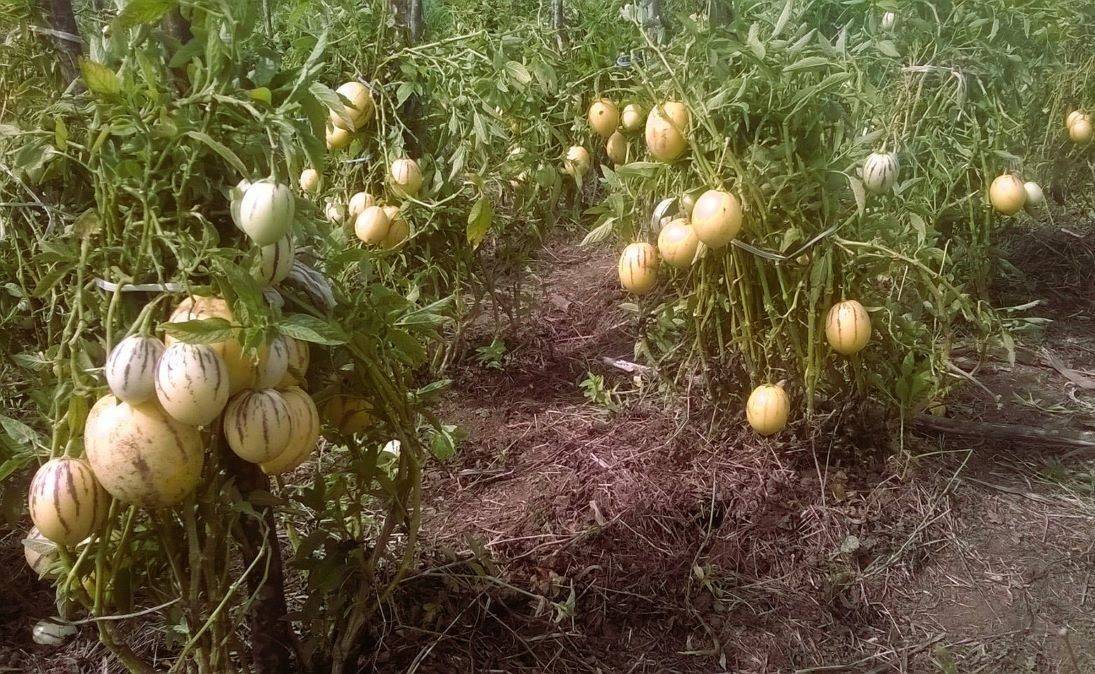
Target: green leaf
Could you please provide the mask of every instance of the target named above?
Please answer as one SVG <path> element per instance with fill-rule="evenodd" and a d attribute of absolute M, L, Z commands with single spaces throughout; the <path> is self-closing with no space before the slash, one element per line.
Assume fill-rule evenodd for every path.
<path fill-rule="evenodd" d="M 307 314 L 292 314 L 285 317 L 276 328 L 283 334 L 298 340 L 324 345 L 337 345 L 346 343 L 348 339 L 341 327 L 336 323 L 327 321 Z"/>
<path fill-rule="evenodd" d="M 62 279 L 75 269 L 76 263 L 65 263 L 57 266 L 50 272 L 41 277 L 32 292 L 32 296 L 39 298 L 43 297 Z"/>
<path fill-rule="evenodd" d="M 252 100 L 265 103 L 265 104 L 270 105 L 272 101 L 272 95 L 270 89 L 266 87 L 259 87 L 247 91 L 248 95 Z"/>
<path fill-rule="evenodd" d="M 516 61 L 508 61 L 505 65 L 506 70 L 520 85 L 528 85 L 532 80 L 532 76 L 528 69 L 523 64 Z"/>
<path fill-rule="evenodd" d="M 150 24 L 158 22 L 162 17 L 177 6 L 177 0 L 128 0 L 115 21 L 118 28 L 126 28 L 142 24 Z"/>
<path fill-rule="evenodd" d="M 193 344 L 214 344 L 226 341 L 236 336 L 238 329 L 233 327 L 231 323 L 222 318 L 208 318 L 179 322 L 165 322 L 159 326 L 166 334 L 180 341 Z"/>
<path fill-rule="evenodd" d="M 458 426 L 445 424 L 436 429 L 431 439 L 430 444 L 431 453 L 439 460 L 443 461 L 450 458 L 455 455 L 459 442 L 466 436 L 466 432 L 462 431 Z"/>
<path fill-rule="evenodd" d="M 490 202 L 485 196 L 481 196 L 474 204 L 468 216 L 466 233 L 468 242 L 476 249 L 491 228 L 493 217 L 493 210 Z"/>
<path fill-rule="evenodd" d="M 590 231 L 583 239 L 579 245 L 583 247 L 604 241 L 612 233 L 615 217 L 609 217 L 602 223 Z"/>
<path fill-rule="evenodd" d="M 793 7 L 793 0 L 787 0 L 782 12 L 778 18 L 770 38 L 773 39 L 779 36 L 786 25 L 791 16 Z"/>
<path fill-rule="evenodd" d="M 245 176 L 250 175 L 244 164 L 234 152 L 226 146 L 214 139 L 206 133 L 194 130 L 186 132 L 186 135 L 205 144 L 213 150 L 229 163 L 240 175 Z"/>
<path fill-rule="evenodd" d="M 900 54 L 891 40 L 882 40 L 877 43 L 878 50 L 884 55 L 895 58 L 899 58 Z"/>
<path fill-rule="evenodd" d="M 104 65 L 90 59 L 82 58 L 80 62 L 80 68 L 85 83 L 90 91 L 101 96 L 115 96 L 121 93 L 121 84 L 115 72 Z"/>
<path fill-rule="evenodd" d="M 622 177 L 640 177 L 649 178 L 654 176 L 656 172 L 665 165 L 653 162 L 637 161 L 621 166 L 616 169 L 616 174 Z"/>
<path fill-rule="evenodd" d="M 342 97 L 336 92 L 320 82 L 312 82 L 309 87 L 309 92 L 319 101 L 323 104 L 331 111 L 336 113 L 339 117 L 349 128 L 353 128 L 353 120 L 346 111 L 346 103 Z"/>
<path fill-rule="evenodd" d="M 747 38 L 747 44 L 758 60 L 763 60 L 766 55 L 766 50 L 763 44 L 759 40 L 759 25 L 755 23 L 750 26 Z"/>
<path fill-rule="evenodd" d="M 854 196 L 859 214 L 862 216 L 865 212 L 866 200 L 866 195 L 862 180 L 850 175 L 848 177 L 849 184 Z"/>
<path fill-rule="evenodd" d="M 9 438 L 19 445 L 30 448 L 36 445 L 43 445 L 43 440 L 37 431 L 24 423 L 8 416 L 0 414 L 0 427 L 2 427 Z"/>
<path fill-rule="evenodd" d="M 784 73 L 792 72 L 825 66 L 831 63 L 829 59 L 819 56 L 804 57 L 798 61 L 783 68 Z"/>

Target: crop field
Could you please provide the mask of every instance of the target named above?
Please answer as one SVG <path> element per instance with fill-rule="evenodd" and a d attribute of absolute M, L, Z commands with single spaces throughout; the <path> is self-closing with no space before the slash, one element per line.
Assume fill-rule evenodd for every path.
<path fill-rule="evenodd" d="M 0 0 L 0 565 L 0 672 L 412 672 L 1095 673 L 1095 4 L 1057 0 L 175 0 Z"/>

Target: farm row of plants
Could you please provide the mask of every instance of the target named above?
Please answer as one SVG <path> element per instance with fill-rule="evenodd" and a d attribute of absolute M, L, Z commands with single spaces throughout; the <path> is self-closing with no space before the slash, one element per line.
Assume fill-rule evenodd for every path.
<path fill-rule="evenodd" d="M 20 392 L 5 406 L 0 485 L 29 499 L 28 562 L 56 586 L 63 617 L 80 609 L 99 617 L 146 609 L 175 668 L 341 671 L 355 666 L 377 613 L 412 563 L 419 518 L 422 463 L 454 452 L 455 430 L 428 413 L 438 374 L 460 352 L 462 328 L 489 305 L 519 317 L 530 258 L 559 226 L 582 226 L 587 246 L 610 240 L 621 249 L 620 281 L 637 299 L 626 306 L 643 328 L 635 357 L 658 366 L 670 396 L 700 380 L 704 398 L 736 424 L 749 391 L 748 419 L 760 433 L 771 434 L 818 406 L 869 400 L 904 415 L 940 401 L 948 386 L 950 350 L 961 334 L 984 351 L 1026 325 L 1021 314 L 988 305 L 997 233 L 1028 200 L 1020 176 L 1067 198 L 1069 182 L 1091 185 L 1092 57 L 1082 49 L 1095 20 L 1063 2 L 880 5 L 756 3 L 727 14 L 667 1 L 661 15 L 617 3 L 568 3 L 562 22 L 522 2 L 486 14 L 470 3 L 429 5 L 422 36 L 385 2 L 310 4 L 202 0 L 187 4 L 134 0 L 114 8 L 79 13 L 85 44 L 72 84 L 35 27 L 46 21 L 29 3 L 16 6 L 4 77 L 19 83 L 0 102 L 0 241 L 7 281 L 0 302 L 4 379 Z M 101 640 L 133 671 L 157 666 L 108 620 L 94 622 Z M 285 584 L 300 588 L 288 605 Z"/>

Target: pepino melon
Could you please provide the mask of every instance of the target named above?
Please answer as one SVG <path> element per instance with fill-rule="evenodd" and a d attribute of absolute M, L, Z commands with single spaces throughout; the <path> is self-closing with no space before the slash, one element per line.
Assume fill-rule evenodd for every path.
<path fill-rule="evenodd" d="M 788 395 L 780 385 L 764 384 L 755 388 L 749 397 L 746 406 L 746 414 L 748 423 L 760 435 L 767 436 L 777 433 L 785 428 L 788 420 L 790 405 Z"/>
<path fill-rule="evenodd" d="M 123 502 L 150 507 L 166 507 L 178 503 L 195 488 L 200 480 L 204 461 L 204 455 L 200 432 L 195 428 L 177 421 L 167 414 L 156 399 L 137 405 L 120 402 L 110 394 L 100 399 L 92 408 L 85 423 L 84 440 L 87 457 L 93 472 L 107 492 Z"/>
<path fill-rule="evenodd" d="M 672 161 L 681 155 L 688 146 L 687 138 L 690 125 L 690 114 L 686 106 L 679 102 L 668 101 L 655 107 L 648 113 L 645 130 L 645 139 L 649 153 L 656 159 L 663 161 Z"/>
<path fill-rule="evenodd" d="M 325 140 L 328 151 L 335 151 L 343 149 L 349 146 L 353 138 L 353 133 L 349 130 L 327 124 L 325 131 Z"/>
<path fill-rule="evenodd" d="M 166 348 L 160 340 L 150 336 L 134 335 L 124 339 L 115 346 L 108 357 L 104 367 L 104 374 L 111 391 L 119 399 L 127 402 L 136 403 L 144 402 L 155 395 L 155 381 L 156 364 Z"/>
<path fill-rule="evenodd" d="M 636 132 L 642 130 L 647 113 L 645 109 L 640 105 L 635 103 L 630 103 L 625 106 L 621 115 L 621 123 L 624 130 L 630 133 Z"/>
<path fill-rule="evenodd" d="M 253 390 L 249 389 L 241 392 L 230 400 L 225 410 L 223 425 L 226 440 L 232 451 L 245 460 L 254 463 L 262 463 L 272 461 L 285 450 L 292 433 L 292 421 L 287 404 L 279 392 L 273 389 Z"/>
<path fill-rule="evenodd" d="M 283 335 L 287 347 L 288 355 L 288 364 L 286 373 L 278 384 L 276 388 L 287 388 L 291 386 L 302 386 L 310 363 L 310 350 L 307 342 Z"/>
<path fill-rule="evenodd" d="M 355 219 L 354 228 L 357 238 L 367 244 L 380 244 L 387 235 L 390 228 L 389 217 L 381 206 L 370 206 Z"/>
<path fill-rule="evenodd" d="M 635 294 L 645 294 L 653 288 L 657 280 L 658 256 L 654 247 L 647 243 L 639 242 L 628 245 L 622 253 L 618 263 L 618 274 L 621 285 L 626 290 Z"/>
<path fill-rule="evenodd" d="M 71 546 L 85 539 L 102 524 L 107 513 L 108 497 L 86 460 L 64 457 L 50 459 L 38 469 L 30 485 L 28 502 L 31 519 L 43 536 L 59 545 Z"/>
<path fill-rule="evenodd" d="M 293 267 L 295 249 L 291 235 L 287 235 L 272 245 L 260 247 L 257 258 L 252 268 L 252 277 L 265 287 L 274 285 L 286 279 Z"/>
<path fill-rule="evenodd" d="M 691 213 L 691 222 L 700 241 L 712 248 L 720 248 L 730 243 L 741 229 L 743 214 L 740 202 L 731 193 L 718 190 L 708 190 L 697 199 Z"/>
<path fill-rule="evenodd" d="M 621 165 L 627 162 L 627 152 L 628 148 L 627 141 L 624 135 L 617 131 L 608 138 L 606 145 L 606 154 L 614 165 Z"/>
<path fill-rule="evenodd" d="M 872 327 L 870 317 L 864 307 L 857 300 L 847 300 L 838 303 L 831 308 L 827 316 L 825 327 L 826 336 L 834 351 L 843 355 L 851 355 L 860 351 L 866 346 L 870 339 Z"/>
<path fill-rule="evenodd" d="M 242 346 L 236 337 L 219 343 L 209 344 L 222 358 L 228 370 L 230 389 L 230 395 L 253 384 L 256 372 L 255 364 L 244 354 Z M 236 321 L 227 302 L 221 298 L 197 296 L 191 296 L 181 302 L 169 317 L 169 322 L 183 322 L 213 318 L 220 318 L 232 324 Z M 164 339 L 168 346 L 177 341 L 169 335 Z"/>
<path fill-rule="evenodd" d="M 417 162 L 408 158 L 398 158 L 391 163 L 389 174 L 389 182 L 394 193 L 402 197 L 416 197 L 423 183 L 423 178 Z"/>
<path fill-rule="evenodd" d="M 177 421 L 192 426 L 205 426 L 214 420 L 224 408 L 229 396 L 229 382 L 227 366 L 215 349 L 209 345 L 175 342 L 166 349 L 157 366 L 155 382 L 157 397 L 164 411 Z"/>
<path fill-rule="evenodd" d="M 323 419 L 344 435 L 353 435 L 361 432 L 375 423 L 374 410 L 372 403 L 365 396 L 350 394 L 340 394 L 331 398 L 325 403 L 323 411 Z"/>
<path fill-rule="evenodd" d="M 611 100 L 602 98 L 594 102 L 587 111 L 587 119 L 594 132 L 606 139 L 614 133 L 619 123 L 620 117 L 618 108 Z"/>
<path fill-rule="evenodd" d="M 285 450 L 273 460 L 261 464 L 262 470 L 268 474 L 280 474 L 293 470 L 307 459 L 315 447 L 320 434 L 320 419 L 315 403 L 307 393 L 298 387 L 290 387 L 280 392 L 288 408 L 292 421 L 292 431 Z"/>
<path fill-rule="evenodd" d="M 285 185 L 276 183 L 270 180 L 263 180 L 250 185 L 244 193 L 239 205 L 239 216 L 236 222 L 237 226 L 249 236 L 257 245 L 264 246 L 274 244 L 289 232 L 295 213 L 295 203 L 291 190 Z"/>
<path fill-rule="evenodd" d="M 695 233 L 693 226 L 686 220 L 682 218 L 678 218 L 671 221 L 662 228 L 658 238 L 658 251 L 661 258 L 674 267 L 683 268 L 690 267 L 696 255 L 699 244 L 699 240 Z"/>
<path fill-rule="evenodd" d="M 1026 193 L 1023 182 L 1013 175 L 1009 174 L 1002 174 L 992 181 L 989 192 L 989 199 L 995 210 L 1004 215 L 1013 215 L 1024 207 L 1026 200 Z"/>
<path fill-rule="evenodd" d="M 359 129 L 370 120 L 374 113 L 375 105 L 369 87 L 357 81 L 352 81 L 343 84 L 336 89 L 336 93 L 346 100 L 348 104 L 343 104 L 342 115 L 335 111 L 329 112 L 329 124 L 337 128 L 352 131 Z"/>
<path fill-rule="evenodd" d="M 257 370 L 255 388 L 262 389 L 274 387 L 283 380 L 288 371 L 290 354 L 289 349 L 288 338 L 278 334 L 263 351 Z"/>

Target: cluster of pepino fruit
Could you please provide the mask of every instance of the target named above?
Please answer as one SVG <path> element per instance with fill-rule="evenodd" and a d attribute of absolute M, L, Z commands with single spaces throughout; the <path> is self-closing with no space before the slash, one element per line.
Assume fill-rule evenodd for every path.
<path fill-rule="evenodd" d="M 1013 215 L 1024 209 L 1028 212 L 1033 213 L 1042 208 L 1045 203 L 1044 191 L 1037 183 L 1029 181 L 1025 182 L 1011 173 L 1004 173 L 994 179 L 989 188 L 989 201 L 995 210 L 1004 215 Z M 1070 140 L 1078 145 L 1084 145 L 1091 141 L 1092 129 L 1089 115 L 1081 110 L 1074 110 L 1066 116 L 1065 127 Z"/>
<path fill-rule="evenodd" d="M 617 271 L 622 288 L 641 296 L 656 287 L 660 262 L 686 270 L 709 249 L 718 250 L 730 245 L 742 229 L 744 214 L 741 200 L 725 189 L 709 189 L 701 194 L 687 193 L 678 198 L 678 215 L 662 217 L 656 247 L 646 242 L 635 242 L 626 246 L 619 259 Z M 680 157 L 688 147 L 691 118 L 687 107 L 678 101 L 664 101 L 652 107 L 645 117 L 645 141 L 648 154 L 656 160 L 670 162 Z M 642 124 L 644 109 L 636 103 L 628 104 L 621 115 L 613 101 L 602 98 L 595 101 L 588 110 L 587 120 L 596 134 L 606 139 L 606 153 L 615 164 L 629 160 L 627 138 L 616 127 L 621 124 L 624 131 L 637 131 Z M 834 351 L 844 356 L 852 356 L 867 346 L 871 336 L 871 319 L 865 307 L 857 300 L 845 300 L 834 305 L 826 315 L 825 330 L 827 339 Z M 781 383 L 760 385 L 750 395 L 746 405 L 746 419 L 757 433 L 768 436 L 783 430 L 788 422 L 790 405 L 788 396 Z M 871 154 L 864 166 L 864 185 L 871 193 L 882 193 L 891 189 L 896 182 L 900 168 L 896 155 L 888 151 Z M 581 174 L 589 170 L 589 154 L 584 148 L 575 145 L 567 153 L 567 171 Z"/>
<path fill-rule="evenodd" d="M 410 226 L 399 205 L 378 202 L 368 191 L 361 191 L 352 195 L 345 204 L 332 199 L 325 201 L 324 214 L 330 223 L 344 226 L 349 234 L 353 234 L 364 243 L 385 250 L 395 250 L 410 237 Z M 374 117 L 375 107 L 369 88 L 360 82 L 347 82 L 336 89 L 336 93 L 347 101 L 341 110 L 331 110 L 327 125 L 327 144 L 329 150 L 339 150 L 349 145 L 353 135 L 362 129 Z M 391 162 L 388 172 L 388 184 L 393 199 L 415 199 L 423 186 L 423 177 L 420 167 L 414 159 L 402 157 Z M 303 193 L 314 195 L 319 192 L 321 177 L 315 169 L 309 168 L 302 172 L 299 183 Z"/>
<path fill-rule="evenodd" d="M 690 114 L 685 104 L 674 101 L 664 101 L 648 111 L 642 104 L 635 102 L 626 104 L 621 111 L 615 102 L 606 98 L 599 98 L 588 108 L 587 121 L 597 136 L 605 140 L 605 153 L 614 165 L 626 164 L 632 156 L 628 138 L 643 129 L 648 153 L 659 161 L 671 161 L 681 156 L 687 147 L 690 122 Z M 564 171 L 579 180 L 591 169 L 591 159 L 588 150 L 584 146 L 574 145 L 567 150 L 564 161 Z"/>
<path fill-rule="evenodd" d="M 65 546 L 77 545 L 102 525 L 111 499 L 141 507 L 162 508 L 178 505 L 200 484 L 210 442 L 220 435 L 229 451 L 272 476 L 293 470 L 309 459 L 321 435 L 321 418 L 315 402 L 303 387 L 310 360 L 309 344 L 278 333 L 255 353 L 248 353 L 233 331 L 224 341 L 198 344 L 174 339 L 170 333 L 161 342 L 143 321 L 108 354 L 102 371 L 109 391 L 92 406 L 84 423 L 83 457 L 61 456 L 43 463 L 32 480 L 28 501 L 34 527 L 28 537 L 27 560 L 40 573 L 50 566 L 46 541 Z M 231 218 L 257 248 L 251 273 L 263 288 L 277 285 L 291 274 L 295 255 L 292 226 L 296 216 L 296 200 L 289 186 L 272 178 L 252 181 L 245 179 L 229 191 Z M 370 400 L 360 395 L 336 395 L 325 403 L 323 417 L 347 436 L 363 431 L 374 422 Z M 181 301 L 168 318 L 169 324 L 216 318 L 235 329 L 237 324 L 229 303 L 224 298 L 192 295 Z M 347 119 L 360 126 L 372 114 L 368 89 L 350 84 L 338 90 L 351 103 L 341 115 L 332 113 L 327 140 L 347 129 Z M 392 190 L 408 195 L 416 193 L 422 181 L 413 162 L 393 164 Z M 301 175 L 300 186 L 304 192 L 318 192 L 319 174 L 310 168 Z M 349 208 L 367 212 L 372 200 L 365 194 L 352 198 Z M 407 236 L 406 232 L 391 244 L 396 247 Z"/>
<path fill-rule="evenodd" d="M 307 344 L 283 335 L 277 336 L 252 360 L 235 338 L 211 344 L 191 344 L 167 337 L 166 343 L 149 334 L 134 334 L 117 343 L 102 368 L 110 391 L 93 405 L 84 424 L 84 458 L 58 457 L 42 465 L 31 482 L 28 507 L 35 526 L 30 538 L 43 537 L 59 545 L 76 545 L 101 526 L 109 501 L 108 495 L 124 503 L 153 508 L 169 507 L 179 503 L 198 486 L 204 466 L 208 436 L 201 431 L 221 430 L 228 448 L 242 459 L 259 465 L 266 474 L 279 474 L 295 469 L 309 457 L 320 436 L 320 417 L 312 397 L 299 386 L 310 363 Z M 217 318 L 232 322 L 232 311 L 222 298 L 191 296 L 178 305 L 168 320 L 172 322 Z M 41 562 L 39 556 L 28 547 L 28 559 L 34 567 Z"/>

